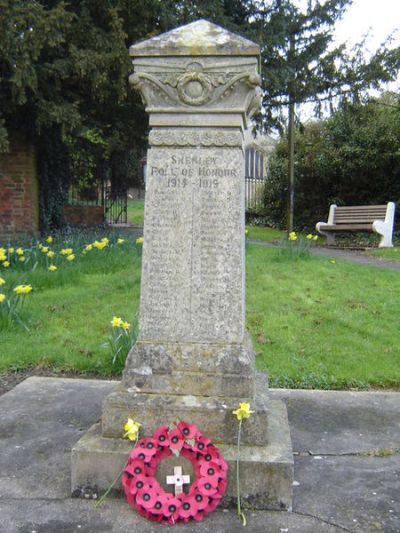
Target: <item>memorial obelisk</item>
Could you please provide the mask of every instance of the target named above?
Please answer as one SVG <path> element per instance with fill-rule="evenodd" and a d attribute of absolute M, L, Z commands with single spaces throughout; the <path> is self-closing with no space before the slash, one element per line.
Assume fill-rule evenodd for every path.
<path fill-rule="evenodd" d="M 286 409 L 283 403 L 269 400 L 266 376 L 256 374 L 254 353 L 245 326 L 245 240 L 243 132 L 254 112 L 260 109 L 259 45 L 204 20 L 200 20 L 130 47 L 134 70 L 130 80 L 133 88 L 140 92 L 149 115 L 150 127 L 147 169 L 141 289 L 139 339 L 128 356 L 120 388 L 104 400 L 101 424 L 92 428 L 73 449 L 72 488 L 87 483 L 104 489 L 126 460 L 130 445 L 122 440 L 123 426 L 129 416 L 142 423 L 142 434 L 149 435 L 159 426 L 178 419 L 193 423 L 218 445 L 231 466 L 225 503 L 229 504 L 234 498 L 235 447 L 237 428 L 232 412 L 243 401 L 250 402 L 253 413 L 243 426 L 241 484 L 243 501 L 256 508 L 291 509 L 293 464 Z"/>

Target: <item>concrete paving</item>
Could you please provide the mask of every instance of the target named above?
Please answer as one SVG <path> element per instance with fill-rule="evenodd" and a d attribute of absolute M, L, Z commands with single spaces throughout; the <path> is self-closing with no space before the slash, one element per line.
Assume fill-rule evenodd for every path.
<path fill-rule="evenodd" d="M 287 404 L 295 457 L 294 505 L 292 512 L 247 512 L 248 525 L 244 531 L 278 533 L 396 532 L 400 531 L 400 393 L 271 390 L 271 398 L 284 400 Z M 116 532 L 139 531 L 146 533 L 164 531 L 163 526 L 153 524 L 140 517 L 121 499 L 107 499 L 100 508 L 95 508 L 93 500 L 70 499 L 70 449 L 86 429 L 100 417 L 102 399 L 115 388 L 116 382 L 91 380 L 30 377 L 0 398 L 0 533 L 41 533 Z M 236 532 L 244 530 L 233 510 L 213 512 L 203 522 L 179 526 L 179 532 Z"/>

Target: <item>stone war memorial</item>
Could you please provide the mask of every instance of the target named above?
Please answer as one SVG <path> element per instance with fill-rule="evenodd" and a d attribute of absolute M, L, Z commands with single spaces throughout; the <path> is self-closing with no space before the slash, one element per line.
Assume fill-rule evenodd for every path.
<path fill-rule="evenodd" d="M 252 115 L 260 106 L 259 46 L 203 19 L 131 46 L 134 69 L 130 81 L 134 89 L 140 92 L 149 115 L 150 126 L 146 189 L 139 332 L 138 341 L 128 356 L 120 385 L 103 403 L 101 421 L 90 429 L 72 449 L 72 490 L 87 486 L 103 491 L 110 485 L 126 463 L 133 444 L 123 438 L 125 423 L 129 417 L 142 424 L 140 435 L 150 437 L 158 427 L 181 420 L 193 424 L 217 446 L 228 463 L 228 486 L 221 505 L 232 506 L 236 499 L 236 449 L 238 422 L 232 412 L 243 402 L 249 402 L 253 413 L 242 425 L 240 473 L 242 503 L 249 508 L 290 510 L 292 504 L 293 458 L 286 408 L 283 402 L 269 399 L 267 376 L 256 372 L 251 340 L 245 329 L 245 230 L 243 134 Z M 162 483 L 176 471 L 195 478 L 189 461 L 174 456 L 161 462 L 156 477 Z"/>

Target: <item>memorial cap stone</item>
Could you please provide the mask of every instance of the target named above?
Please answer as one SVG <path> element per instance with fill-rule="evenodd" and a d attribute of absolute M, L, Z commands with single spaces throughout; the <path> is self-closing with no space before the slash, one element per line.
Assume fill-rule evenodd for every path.
<path fill-rule="evenodd" d="M 130 55 L 135 57 L 146 56 L 205 56 L 209 55 L 222 56 L 258 56 L 260 53 L 260 47 L 255 43 L 206 20 L 201 19 L 139 43 L 135 44 L 130 47 Z"/>

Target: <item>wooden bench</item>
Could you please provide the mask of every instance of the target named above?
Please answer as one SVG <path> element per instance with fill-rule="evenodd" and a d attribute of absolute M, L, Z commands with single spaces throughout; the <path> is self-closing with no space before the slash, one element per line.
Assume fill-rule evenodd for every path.
<path fill-rule="evenodd" d="M 395 205 L 392 201 L 385 205 L 359 206 L 347 206 L 339 207 L 334 204 L 330 206 L 329 214 L 327 222 L 318 222 L 316 225 L 316 230 L 327 238 L 327 245 L 335 245 L 335 233 L 346 232 L 374 232 L 381 235 L 381 240 L 378 247 L 394 247 L 392 242 L 394 219 Z"/>

